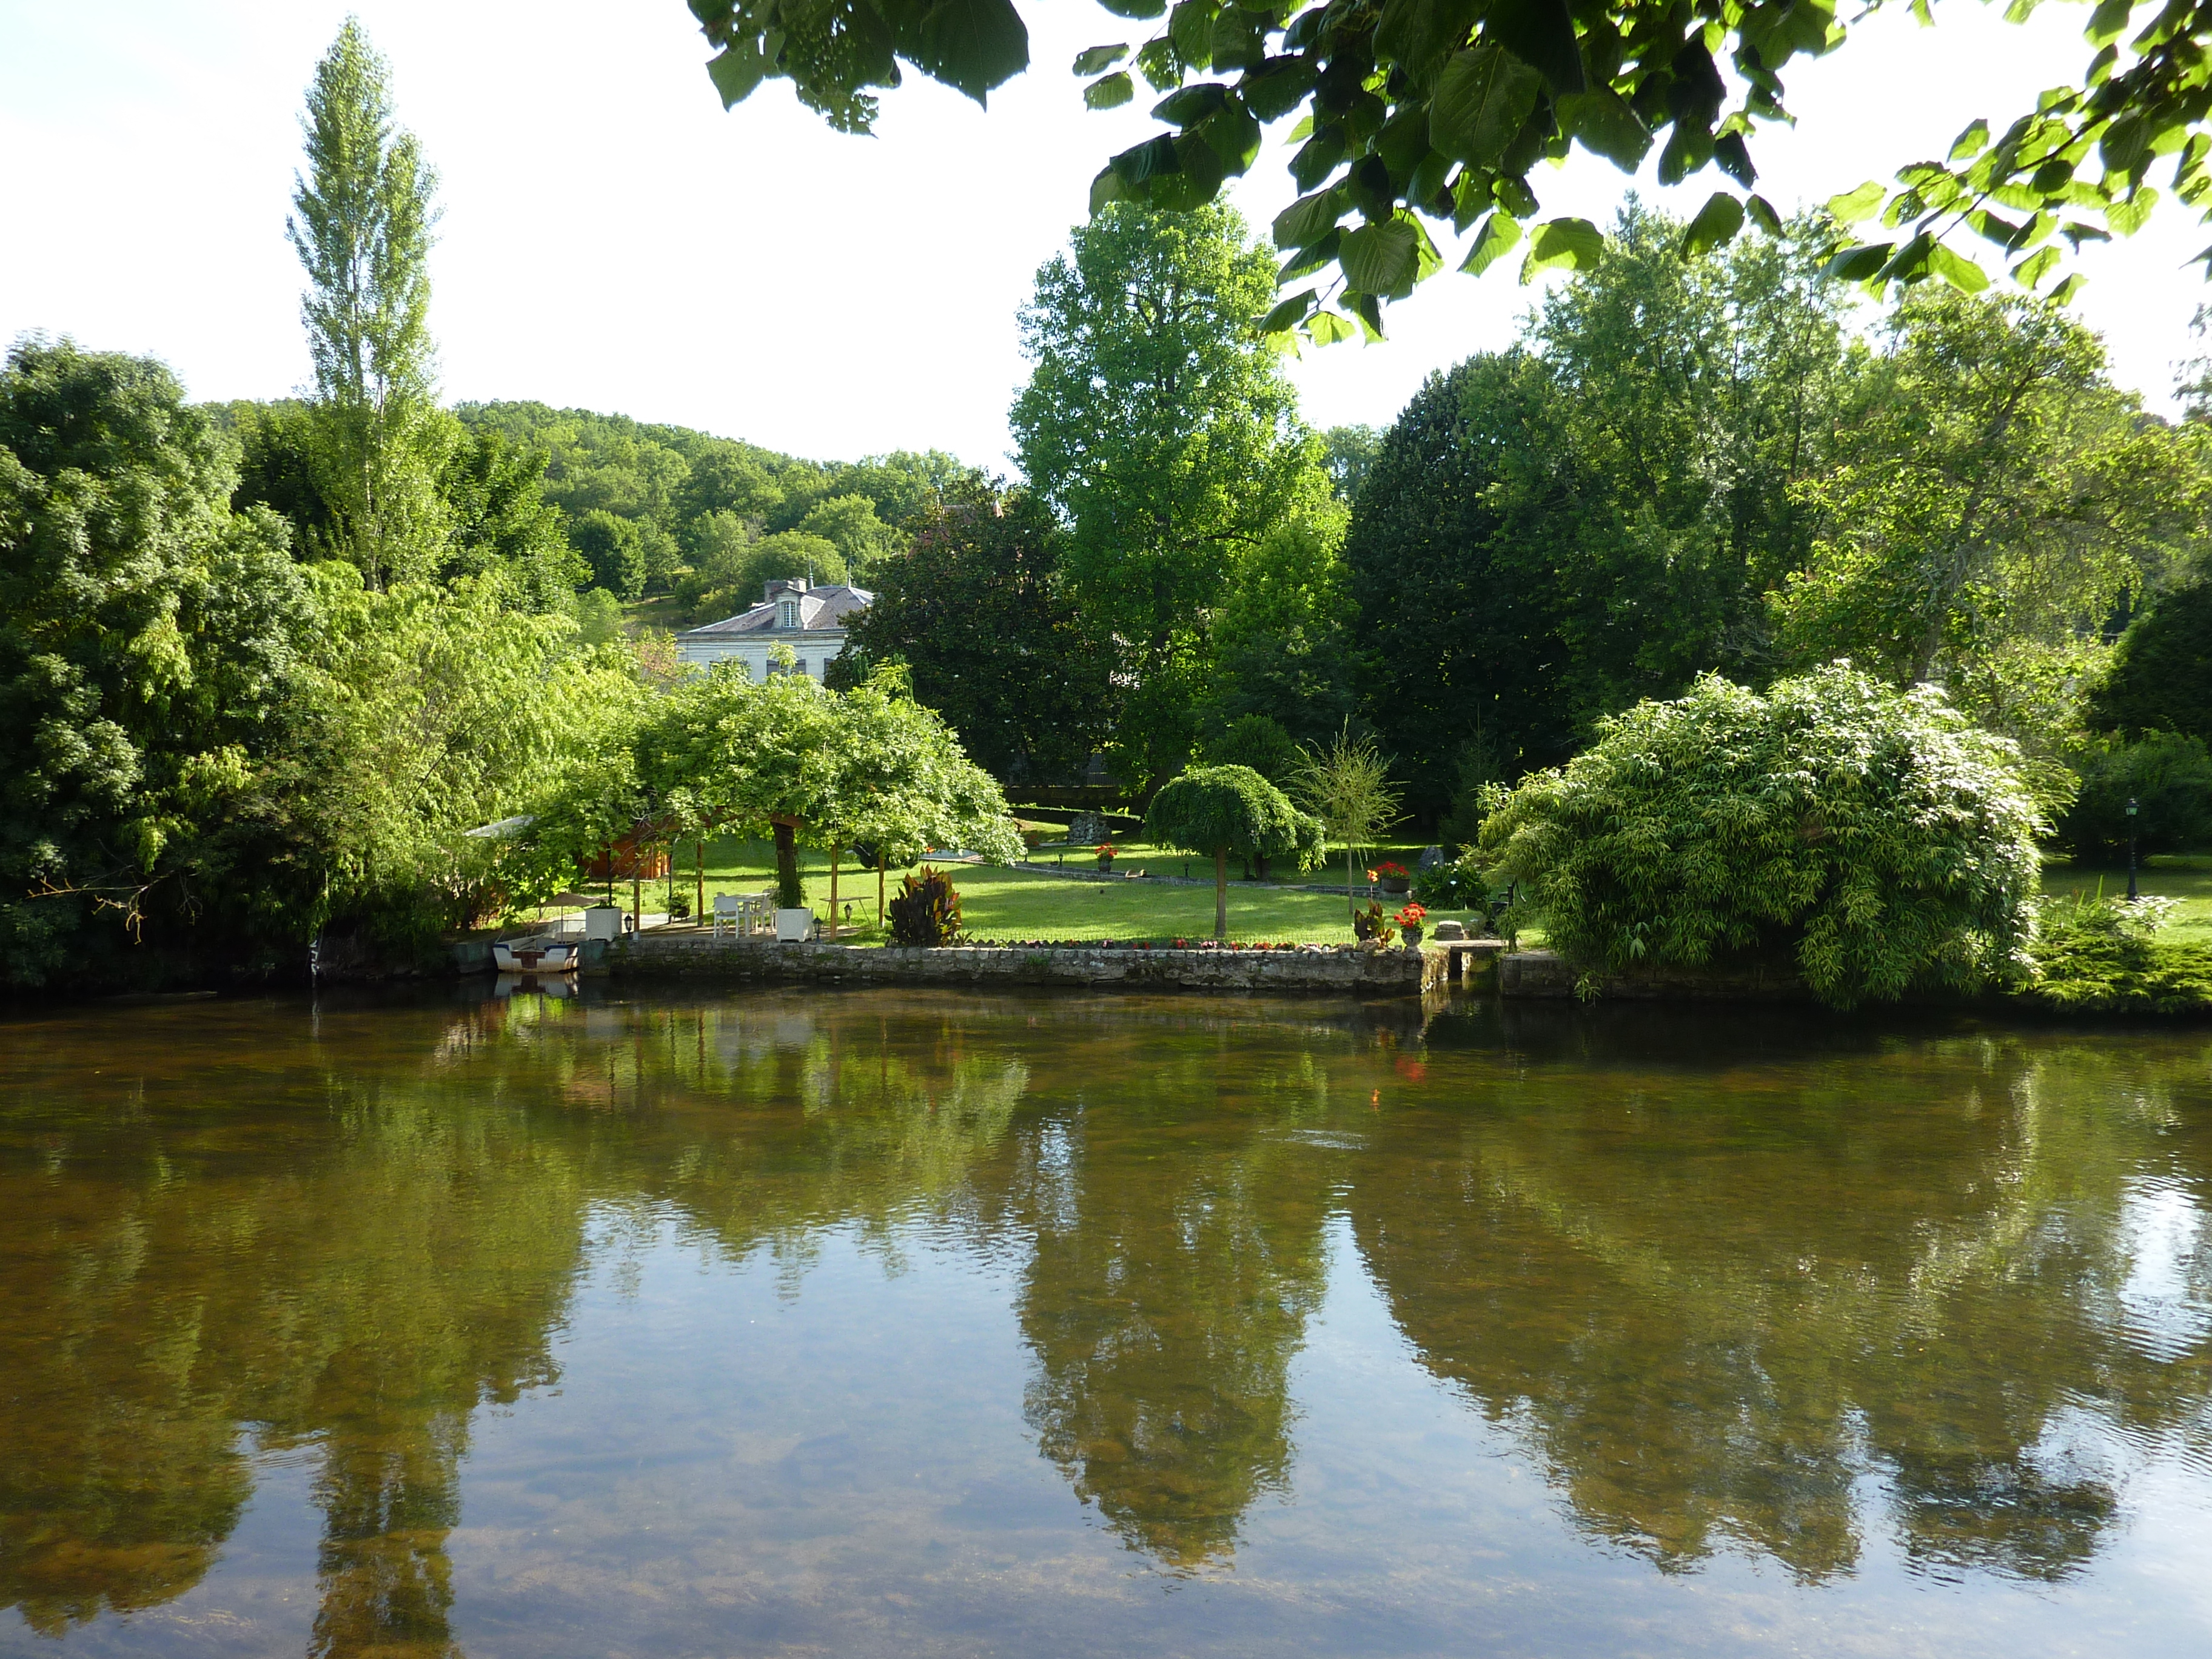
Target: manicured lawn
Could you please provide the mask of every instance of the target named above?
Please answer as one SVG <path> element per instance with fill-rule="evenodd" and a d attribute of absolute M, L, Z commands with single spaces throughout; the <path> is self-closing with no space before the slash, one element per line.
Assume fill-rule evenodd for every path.
<path fill-rule="evenodd" d="M 947 866 L 962 899 L 965 929 L 979 939 L 1205 939 L 1212 932 L 1213 895 L 1210 886 L 1171 885 L 1134 878 L 1101 884 L 994 866 Z M 1230 937 L 1243 941 L 1349 942 L 1353 939 L 1344 896 L 1291 890 L 1278 884 L 1231 880 L 1229 891 Z M 707 844 L 707 886 L 709 903 L 716 892 L 759 892 L 773 884 L 774 861 L 770 844 L 722 840 Z M 875 923 L 876 878 L 842 863 L 838 899 L 860 931 L 848 938 L 862 944 L 880 940 Z M 1117 867 L 1180 876 L 1185 859 L 1146 846 L 1121 843 L 1127 848 Z M 826 915 L 830 896 L 827 856 L 802 848 L 801 868 L 810 904 Z M 675 891 L 688 899 L 695 888 L 689 843 L 676 849 Z M 647 884 L 645 908 L 665 908 L 665 884 Z M 1091 858 L 1069 855 L 1071 867 L 1091 867 Z M 885 891 L 896 892 L 902 872 L 886 879 Z M 1202 860 L 1190 860 L 1193 877 L 1203 874 Z M 629 903 L 628 884 L 620 884 L 617 900 Z"/>
<path fill-rule="evenodd" d="M 2138 891 L 2148 895 L 2180 900 L 2162 936 L 2181 942 L 2212 945 L 2212 852 L 2160 855 L 2144 860 L 2139 872 Z M 2044 890 L 2052 894 L 2081 893 L 2117 897 L 2126 892 L 2127 877 L 2124 862 L 2111 866 L 2057 861 L 2045 864 L 2043 874 Z"/>

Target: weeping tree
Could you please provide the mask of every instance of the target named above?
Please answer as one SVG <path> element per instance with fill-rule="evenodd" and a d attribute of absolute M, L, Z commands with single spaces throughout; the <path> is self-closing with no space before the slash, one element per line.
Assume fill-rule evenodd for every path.
<path fill-rule="evenodd" d="M 1304 863 L 1319 856 L 1323 827 L 1317 820 L 1299 811 L 1289 797 L 1251 768 L 1237 765 L 1192 767 L 1162 787 L 1154 797 L 1146 819 L 1149 835 L 1158 842 L 1213 858 L 1215 876 L 1215 939 L 1226 942 L 1227 860 L 1231 854 L 1258 859 L 1296 851 Z"/>

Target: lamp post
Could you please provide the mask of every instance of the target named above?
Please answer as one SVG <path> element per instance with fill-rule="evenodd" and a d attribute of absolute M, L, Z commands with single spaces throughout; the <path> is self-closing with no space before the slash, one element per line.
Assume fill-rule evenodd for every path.
<path fill-rule="evenodd" d="M 2126 811 L 2129 830 L 2129 863 L 2127 899 L 2131 903 L 2138 900 L 2137 817 L 2138 805 L 2136 799 L 2130 796 L 2127 803 Z"/>

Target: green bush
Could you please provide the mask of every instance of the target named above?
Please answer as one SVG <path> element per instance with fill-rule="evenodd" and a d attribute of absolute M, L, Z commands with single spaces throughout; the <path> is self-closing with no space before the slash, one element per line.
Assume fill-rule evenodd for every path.
<path fill-rule="evenodd" d="M 1482 860 L 1496 876 L 1519 879 L 1553 947 L 1586 969 L 1707 965 L 1728 960 L 1791 962 L 1816 995 L 1836 1006 L 1895 997 L 1920 984 L 1972 989 L 2026 969 L 2039 873 L 2036 809 L 2019 775 L 2014 746 L 1973 728 L 1933 690 L 1893 691 L 1841 662 L 1757 694 L 1710 675 L 1679 702 L 1646 702 L 1601 724 L 1597 743 L 1563 768 L 1534 774 L 1505 797 L 1483 827 Z"/>
<path fill-rule="evenodd" d="M 2166 731 L 2212 739 L 2212 580 L 2201 576 L 2159 596 L 2129 627 L 2120 640 L 2110 672 L 2092 699 L 2092 715 L 2100 722 L 2134 732 Z"/>
<path fill-rule="evenodd" d="M 935 948 L 949 945 L 959 937 L 962 928 L 960 899 L 945 872 L 925 866 L 918 875 L 905 876 L 899 893 L 887 905 L 891 944 L 900 946 Z"/>
<path fill-rule="evenodd" d="M 2136 831 L 2140 853 L 2179 851 L 2212 842 L 2212 757 L 2202 738 L 2154 732 L 2136 742 L 2112 744 L 2097 751 L 2081 769 L 2081 789 L 2061 824 L 2062 835 L 2078 857 L 2088 859 L 2124 854 L 2130 835 L 2126 807 L 2130 798 L 2138 802 Z"/>
<path fill-rule="evenodd" d="M 2028 1001 L 2059 1012 L 2134 1013 L 2166 1015 L 2212 1012 L 2212 949 L 2157 940 L 2155 935 L 2174 902 L 2160 899 L 2125 902 L 2073 897 L 2045 902 L 2034 950 L 2034 975 L 2024 995 Z"/>

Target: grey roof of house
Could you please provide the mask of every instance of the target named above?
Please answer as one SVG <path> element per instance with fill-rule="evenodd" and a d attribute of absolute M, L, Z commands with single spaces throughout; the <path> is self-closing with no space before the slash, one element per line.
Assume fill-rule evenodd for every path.
<path fill-rule="evenodd" d="M 827 585 L 811 588 L 801 593 L 780 595 L 778 599 L 796 598 L 799 605 L 799 631 L 842 630 L 848 617 L 869 606 L 875 596 L 872 592 L 842 585 Z M 677 637 L 719 636 L 743 634 L 775 634 L 793 631 L 776 628 L 777 601 L 765 601 L 730 617 L 687 630 Z"/>

